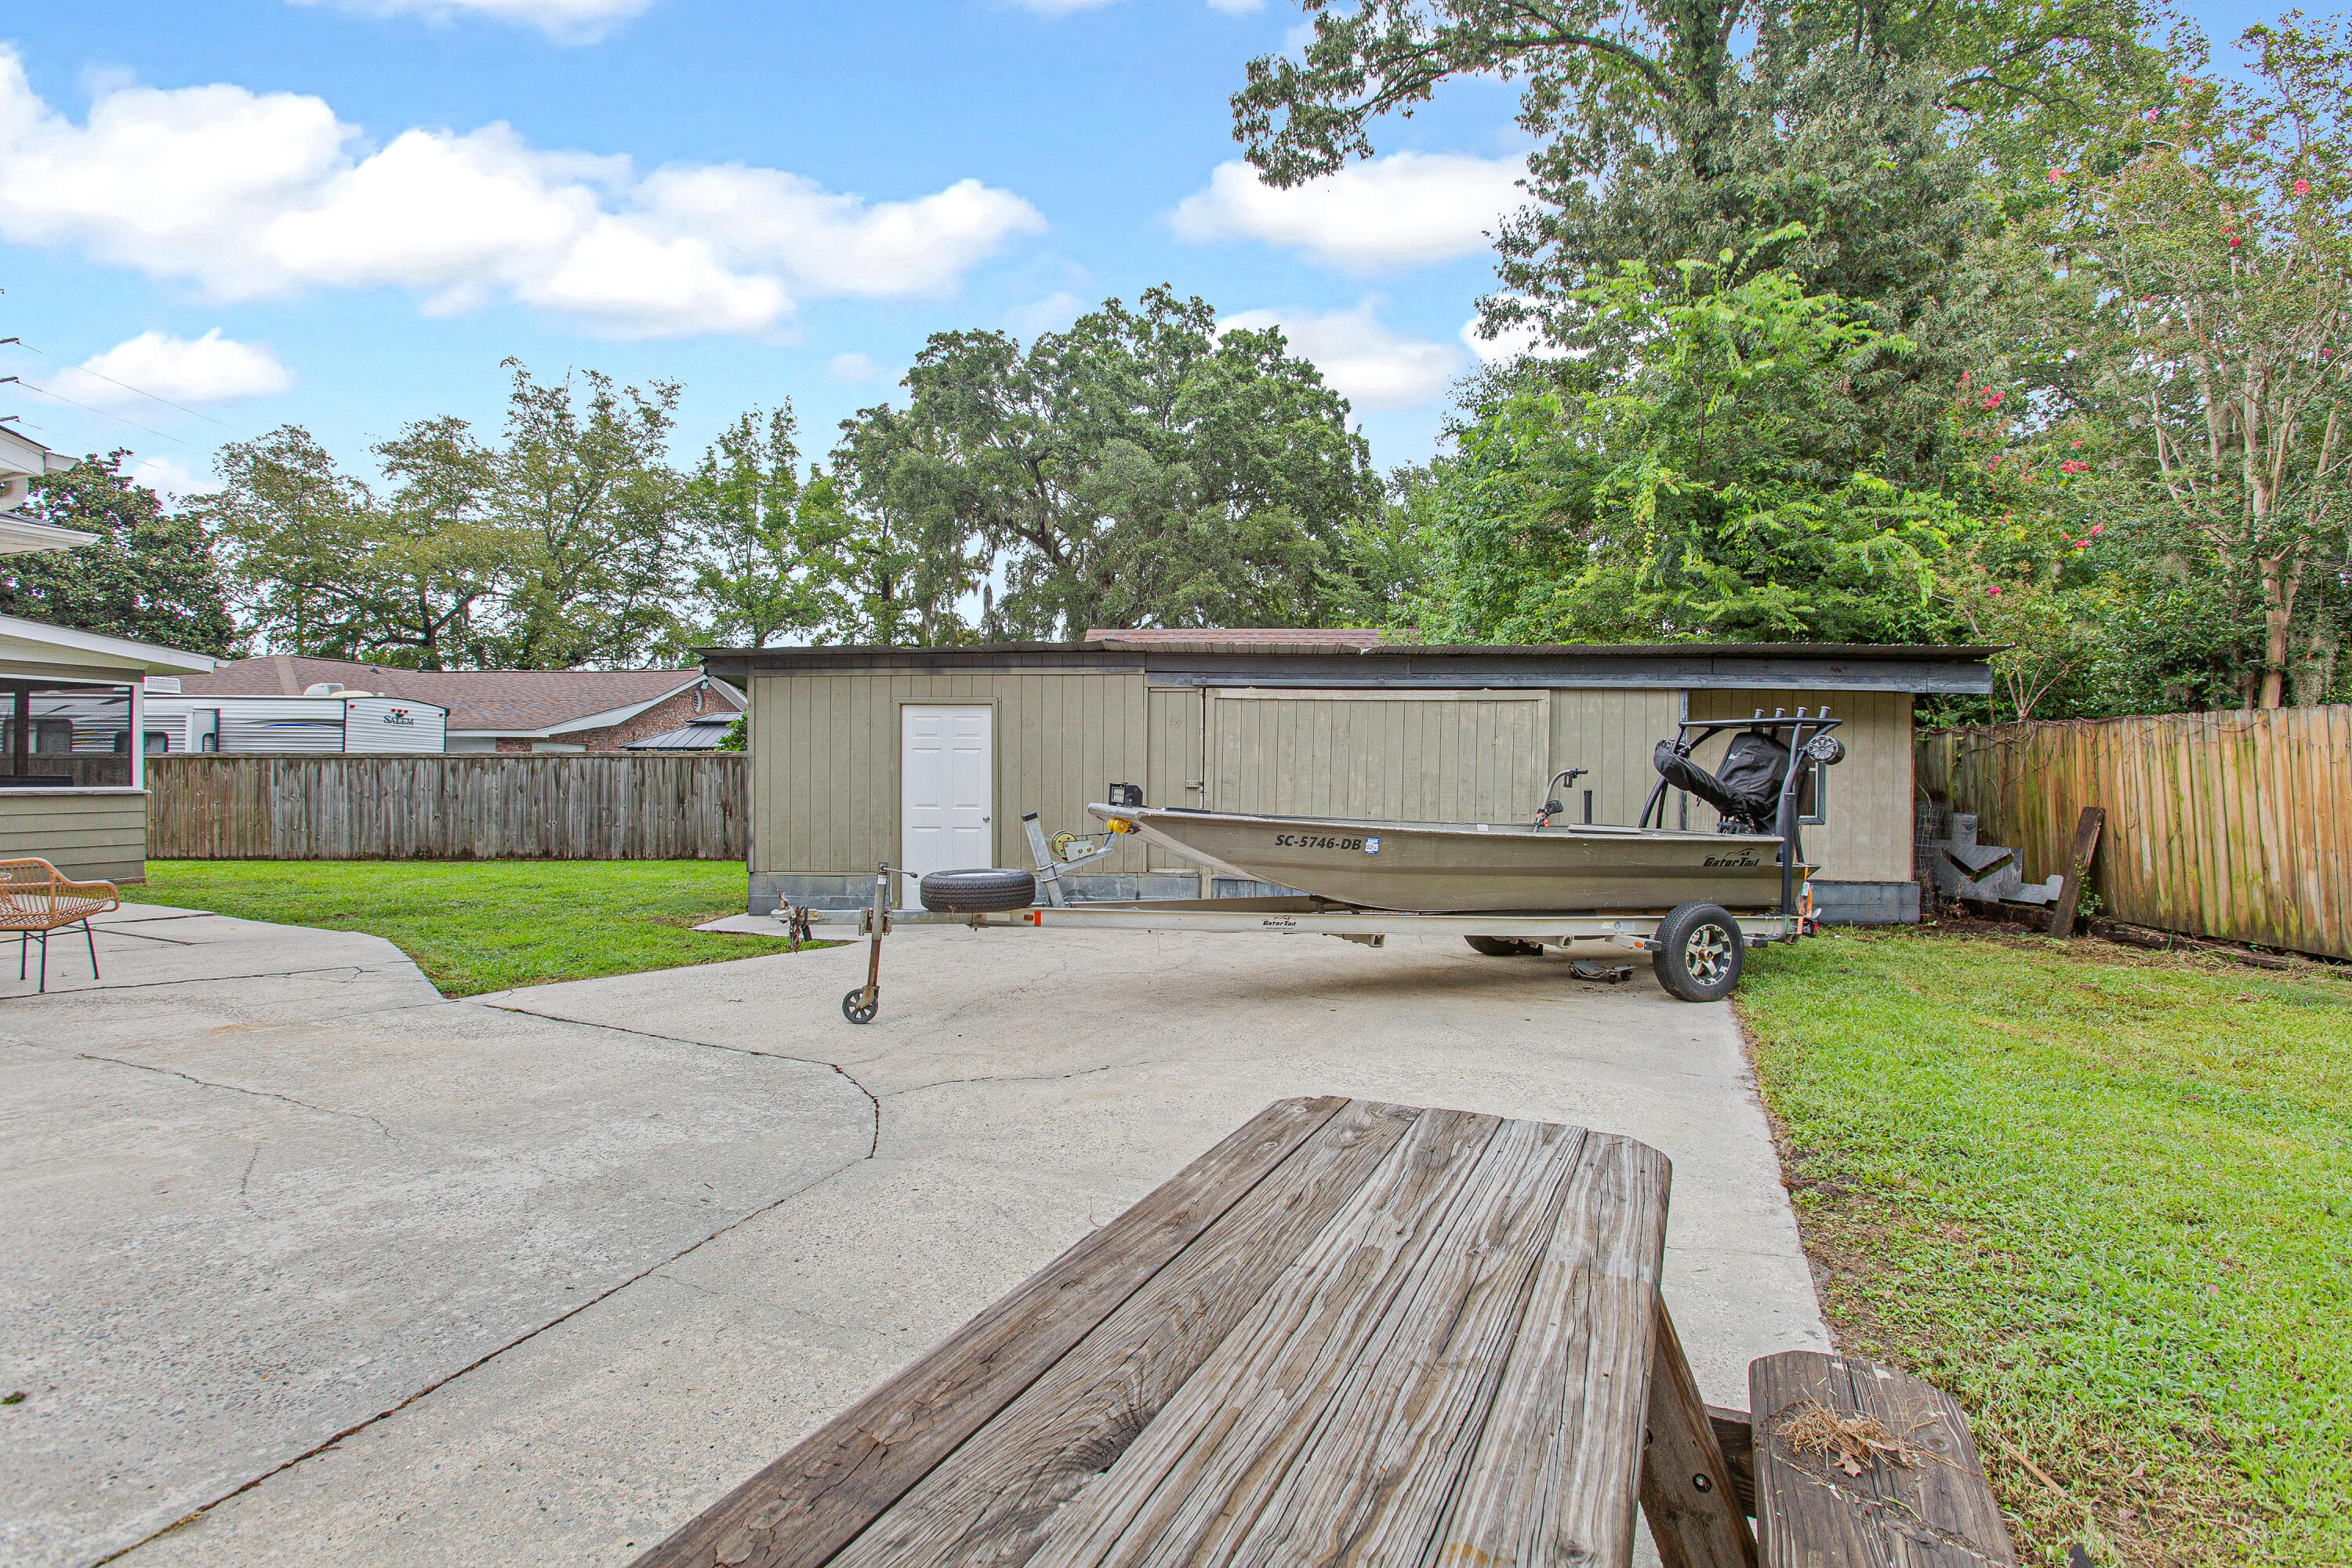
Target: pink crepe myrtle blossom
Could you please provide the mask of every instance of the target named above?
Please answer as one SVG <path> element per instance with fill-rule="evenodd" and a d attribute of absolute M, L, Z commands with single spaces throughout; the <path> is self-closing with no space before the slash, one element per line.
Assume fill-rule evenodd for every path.
<path fill-rule="evenodd" d="M 2091 542 L 2087 539 L 2073 541 L 2073 547 L 2077 551 L 2088 549 Z"/>
<path fill-rule="evenodd" d="M 2294 194 L 2300 196 L 2308 195 L 2311 187 L 2308 178 L 2297 178 L 2293 184 Z"/>
<path fill-rule="evenodd" d="M 2104 524 L 2094 524 L 2087 531 L 2088 535 L 2095 536 L 2104 532 Z"/>
<path fill-rule="evenodd" d="M 2004 395 L 2002 392 L 1996 390 L 1987 395 L 1980 402 L 1980 405 L 1988 409 L 1997 407 L 2002 402 Z"/>
<path fill-rule="evenodd" d="M 1996 584 L 1988 586 L 1987 593 L 1989 596 L 1998 596 L 2002 590 Z"/>
<path fill-rule="evenodd" d="M 2077 438 L 2071 442 L 2072 448 L 2080 448 L 2084 444 L 2083 439 Z"/>
<path fill-rule="evenodd" d="M 2088 465 L 2078 460 L 2069 459 L 2062 462 L 2060 466 L 2062 472 L 2072 475 L 2087 471 Z"/>
<path fill-rule="evenodd" d="M 2053 186 L 2063 184 L 2064 177 L 2063 171 L 2053 167 L 2047 172 L 2047 179 Z"/>

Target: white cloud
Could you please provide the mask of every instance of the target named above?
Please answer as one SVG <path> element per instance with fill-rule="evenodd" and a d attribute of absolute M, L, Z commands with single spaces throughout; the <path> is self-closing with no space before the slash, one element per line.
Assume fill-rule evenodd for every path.
<path fill-rule="evenodd" d="M 1396 409 L 1425 405 L 1441 396 L 1462 364 L 1458 351 L 1451 344 L 1404 337 L 1377 320 L 1370 300 L 1353 310 L 1321 313 L 1275 309 L 1246 311 L 1222 320 L 1220 327 L 1255 330 L 1281 327 L 1293 351 L 1315 363 L 1329 384 L 1358 408 Z"/>
<path fill-rule="evenodd" d="M 83 401 L 104 404 L 139 402 L 139 392 L 180 404 L 213 403 L 283 392 L 293 384 L 292 375 L 268 347 L 224 338 L 217 327 L 196 339 L 176 338 L 151 330 L 83 362 L 79 369 L 91 374 L 76 381 L 74 395 Z"/>
<path fill-rule="evenodd" d="M 1507 326 L 1496 337 L 1488 340 L 1479 334 L 1480 318 L 1474 316 L 1465 323 L 1459 333 L 1464 345 L 1486 366 L 1513 363 L 1522 358 L 1554 359 L 1563 357 L 1565 350 L 1544 340 L 1539 330 L 1534 323 L 1523 321 Z"/>
<path fill-rule="evenodd" d="M 852 383 L 863 383 L 872 380 L 878 373 L 878 368 L 869 356 L 861 352 L 847 352 L 835 356 L 829 362 L 829 369 L 836 378 Z"/>
<path fill-rule="evenodd" d="M 1526 173 L 1523 154 L 1496 159 L 1405 152 L 1358 163 L 1290 189 L 1267 186 L 1249 164 L 1235 160 L 1217 166 L 1207 187 L 1183 199 L 1171 216 L 1177 235 L 1189 240 L 1253 239 L 1297 249 L 1325 264 L 1356 272 L 1410 267 L 1475 253 L 1490 245 L 1489 233 L 1523 199 L 1515 183 Z"/>
<path fill-rule="evenodd" d="M 83 126 L 55 113 L 33 93 L 16 54 L 0 47 L 0 239 L 79 248 L 99 260 L 196 282 L 220 300 L 283 296 L 315 288 L 401 288 L 421 295 L 429 312 L 456 313 L 506 298 L 560 312 L 613 335 L 770 331 L 803 300 L 827 297 L 896 298 L 951 293 L 968 269 L 1045 221 L 1025 200 L 969 179 L 913 200 L 870 203 L 787 172 L 735 165 L 666 167 L 640 180 L 628 159 L 538 150 L 503 123 L 467 132 L 408 129 L 371 153 L 321 99 L 217 85 L 172 90 L 121 86 L 101 92 Z"/>
<path fill-rule="evenodd" d="M 917 200 L 873 204 L 825 190 L 804 176 L 775 170 L 729 165 L 660 170 L 642 183 L 638 195 L 655 220 L 706 236 L 730 262 L 779 268 L 813 293 L 866 298 L 896 298 L 951 292 L 968 268 L 995 252 L 1012 234 L 1041 232 L 1046 226 L 1041 213 L 1019 197 L 969 178 Z"/>
<path fill-rule="evenodd" d="M 221 488 L 219 479 L 212 476 L 195 474 L 177 460 L 168 457 L 141 458 L 131 466 L 130 477 L 136 482 L 167 496 L 183 497 L 210 493 Z"/>
<path fill-rule="evenodd" d="M 344 8 L 373 16 L 414 15 L 436 23 L 467 16 L 536 26 L 558 43 L 592 43 L 606 36 L 614 26 L 646 11 L 653 0 L 342 0 Z M 297 5 L 321 4 L 324 0 L 292 0 Z"/>
<path fill-rule="evenodd" d="M 1039 300 L 1015 307 L 1005 313 L 1004 325 L 1015 337 L 1027 340 L 1043 334 L 1065 330 L 1073 324 L 1086 309 L 1085 301 L 1069 290 L 1058 290 Z"/>

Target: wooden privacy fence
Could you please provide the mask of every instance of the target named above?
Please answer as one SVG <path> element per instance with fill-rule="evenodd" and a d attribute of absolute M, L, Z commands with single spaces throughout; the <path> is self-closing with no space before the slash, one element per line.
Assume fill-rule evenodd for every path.
<path fill-rule="evenodd" d="M 156 858 L 745 859 L 748 841 L 748 763 L 742 754 L 571 754 L 524 755 L 151 756 L 147 758 L 149 857 Z"/>
<path fill-rule="evenodd" d="M 1916 781 L 1923 791 L 1979 818 L 1979 841 L 2018 847 L 2029 881 L 2065 871 L 2071 836 L 2083 806 L 2105 806 L 2107 825 L 2092 880 L 2108 915 L 2142 925 L 2352 959 L 2352 705 L 1981 727 L 1924 732 L 1918 739 Z"/>

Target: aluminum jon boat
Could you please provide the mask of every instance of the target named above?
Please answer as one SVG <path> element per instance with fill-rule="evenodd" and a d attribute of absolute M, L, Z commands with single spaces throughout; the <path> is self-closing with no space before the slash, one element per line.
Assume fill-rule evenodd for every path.
<path fill-rule="evenodd" d="M 1600 826 L 1388 821 L 1221 813 L 1177 807 L 1124 807 L 1096 804 L 1088 813 L 1108 826 L 1123 820 L 1137 835 L 1172 852 L 1232 874 L 1364 909 L 1417 912 L 1597 911 L 1707 903 L 1734 910 L 1775 908 L 1781 898 L 1780 840 L 1773 837 Z"/>
<path fill-rule="evenodd" d="M 1636 826 L 1555 823 L 1561 807 L 1555 797 L 1529 823 L 1402 821 L 1236 813 L 1144 805 L 1139 798 L 1087 808 L 1115 834 L 1132 832 L 1183 858 L 1236 875 L 1360 909 L 1437 914 L 1528 911 L 1591 912 L 1713 905 L 1727 910 L 1793 910 L 1804 873 L 1798 810 L 1799 755 L 1827 764 L 1843 756 L 1826 713 L 1810 720 L 1798 716 L 1683 722 L 1675 738 L 1659 742 L 1654 760 L 1659 777 Z M 1716 832 L 1665 828 L 1664 805 L 1669 785 L 1696 793 L 1723 815 Z M 1733 731 L 1718 777 L 1692 761 L 1699 744 Z M 1577 770 L 1555 774 L 1550 784 L 1573 784 Z"/>

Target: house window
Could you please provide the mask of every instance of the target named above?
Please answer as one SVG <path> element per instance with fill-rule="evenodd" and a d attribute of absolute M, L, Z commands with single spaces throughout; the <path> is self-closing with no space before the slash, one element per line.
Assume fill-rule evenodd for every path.
<path fill-rule="evenodd" d="M 127 685 L 0 680 L 0 787 L 128 787 L 135 782 L 131 689 Z"/>

